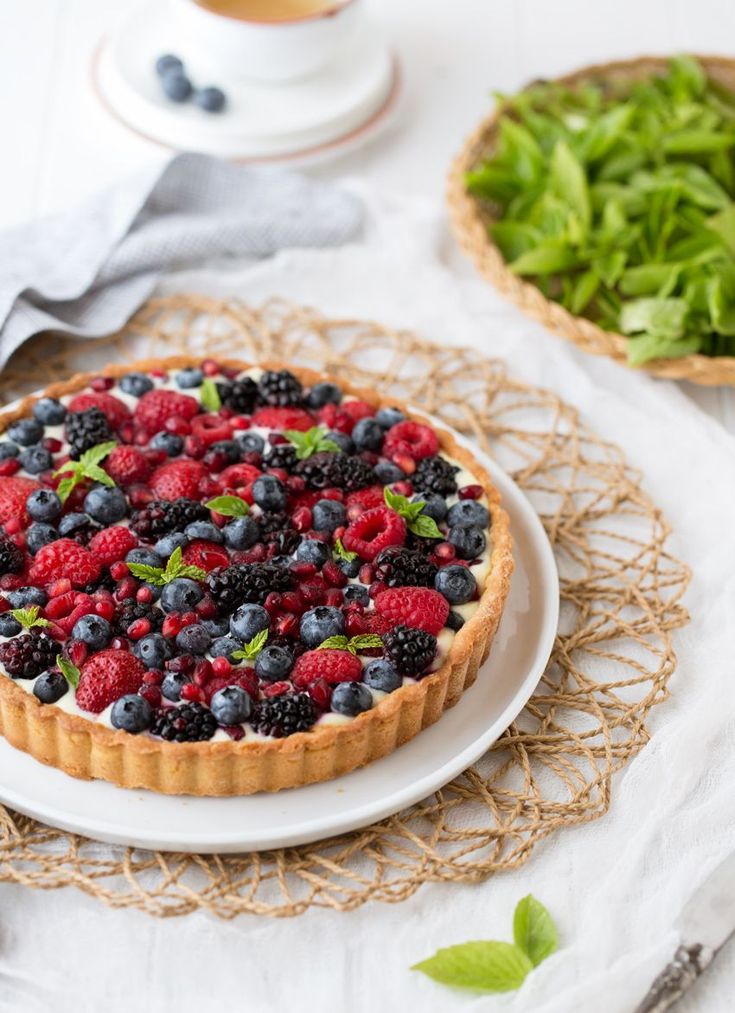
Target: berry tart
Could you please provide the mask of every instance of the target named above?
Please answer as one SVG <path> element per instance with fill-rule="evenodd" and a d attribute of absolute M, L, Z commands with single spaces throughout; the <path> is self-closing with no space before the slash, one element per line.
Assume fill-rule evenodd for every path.
<path fill-rule="evenodd" d="M 407 407 L 307 370 L 180 357 L 113 368 L 55 385 L 0 417 L 0 731 L 12 745 L 73 776 L 174 794 L 237 795 L 277 790 L 333 778 L 390 753 L 439 718 L 474 680 L 491 646 L 509 588 L 513 565 L 508 518 L 485 471 L 453 437 Z"/>

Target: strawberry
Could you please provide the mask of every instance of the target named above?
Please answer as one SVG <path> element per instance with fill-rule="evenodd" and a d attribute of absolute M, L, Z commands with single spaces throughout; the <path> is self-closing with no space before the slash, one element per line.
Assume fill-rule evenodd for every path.
<path fill-rule="evenodd" d="M 439 441 L 434 431 L 429 427 L 411 420 L 405 420 L 398 423 L 389 429 L 386 435 L 383 448 L 384 456 L 391 457 L 398 455 L 407 455 L 415 460 L 435 455 L 439 449 Z"/>
<path fill-rule="evenodd" d="M 256 412 L 252 418 L 252 425 L 275 430 L 288 430 L 307 431 L 315 425 L 315 421 L 309 413 L 304 409 L 288 407 L 265 407 Z"/>
<path fill-rule="evenodd" d="M 207 681 L 203 688 L 207 704 L 211 700 L 212 696 L 221 689 L 230 685 L 236 685 L 246 690 L 255 701 L 258 697 L 258 680 L 253 668 L 249 667 L 235 668 L 230 674 L 222 676 L 215 676 Z"/>
<path fill-rule="evenodd" d="M 434 635 L 438 634 L 445 624 L 450 611 L 449 604 L 442 594 L 432 589 L 423 587 L 402 587 L 398 588 L 389 588 L 379 593 L 375 599 L 375 610 L 394 626 L 401 624 L 423 630 Z"/>
<path fill-rule="evenodd" d="M 21 477 L 3 477 L 0 483 L 0 524 L 4 524 L 9 521 L 16 520 L 26 524 L 28 520 L 26 508 L 26 500 L 30 494 L 40 488 L 39 483 L 29 478 Z"/>
<path fill-rule="evenodd" d="M 138 545 L 138 539 L 129 528 L 119 525 L 104 529 L 96 533 L 89 542 L 89 550 L 93 555 L 104 566 L 108 566 L 116 561 L 124 559 L 126 555 L 130 550 Z"/>
<path fill-rule="evenodd" d="M 197 498 L 197 494 L 199 482 L 207 475 L 206 467 L 199 461 L 177 460 L 162 465 L 154 471 L 149 481 L 150 488 L 155 495 L 157 499 L 172 501 L 180 497 Z"/>
<path fill-rule="evenodd" d="M 381 485 L 372 485 L 348 494 L 345 502 L 348 510 L 350 506 L 357 504 L 364 509 L 369 509 L 385 505 L 384 492 L 384 487 Z"/>
<path fill-rule="evenodd" d="M 81 588 L 97 580 L 103 567 L 100 560 L 87 549 L 71 539 L 61 538 L 41 548 L 36 554 L 29 572 L 29 581 L 36 586 L 42 586 L 62 578 L 68 578 L 74 587 Z"/>
<path fill-rule="evenodd" d="M 130 411 L 126 404 L 116 397 L 105 392 L 84 392 L 77 395 L 71 400 L 68 406 L 69 412 L 74 413 L 81 412 L 95 407 L 102 411 L 113 430 L 117 430 L 130 416 Z"/>
<path fill-rule="evenodd" d="M 172 416 L 178 416 L 188 421 L 200 411 L 200 405 L 194 398 L 177 392 L 159 388 L 149 391 L 142 395 L 135 409 L 134 416 L 135 422 L 150 435 L 154 435 L 165 428 L 166 421 Z"/>
<path fill-rule="evenodd" d="M 183 555 L 184 563 L 198 567 L 208 572 L 219 567 L 225 567 L 229 565 L 229 557 L 227 552 L 219 545 L 213 542 L 202 539 L 195 539 L 184 548 Z"/>
<path fill-rule="evenodd" d="M 94 654 L 83 664 L 78 686 L 76 690 L 76 702 L 81 709 L 94 713 L 100 713 L 112 703 L 124 695 L 137 693 L 142 685 L 146 670 L 144 664 L 131 653 L 127 651 L 108 649 Z"/>
<path fill-rule="evenodd" d="M 402 545 L 405 541 L 407 530 L 405 521 L 396 512 L 385 507 L 375 507 L 364 512 L 348 526 L 343 535 L 342 542 L 346 549 L 357 553 L 360 558 L 371 562 L 383 549 L 393 545 Z"/>
<path fill-rule="evenodd" d="M 359 658 L 347 651 L 327 648 L 322 650 L 315 650 L 307 651 L 298 658 L 292 671 L 291 679 L 296 688 L 303 689 L 316 680 L 321 678 L 331 685 L 341 682 L 359 681 L 362 674 L 362 665 Z"/>
<path fill-rule="evenodd" d="M 151 472 L 151 465 L 142 450 L 134 446 L 119 445 L 112 450 L 104 463 L 104 468 L 117 485 L 124 486 L 146 482 Z"/>

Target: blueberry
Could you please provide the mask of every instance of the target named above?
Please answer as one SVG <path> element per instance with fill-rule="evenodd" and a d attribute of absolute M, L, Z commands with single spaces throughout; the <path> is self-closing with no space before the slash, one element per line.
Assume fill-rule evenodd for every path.
<path fill-rule="evenodd" d="M 233 657 L 233 653 L 242 649 L 242 644 L 237 640 L 229 636 L 221 636 L 213 640 L 210 649 L 210 654 L 213 658 L 220 657 L 225 657 L 231 662 L 237 660 Z"/>
<path fill-rule="evenodd" d="M 172 54 L 163 54 L 156 59 L 155 66 L 156 73 L 161 76 L 174 70 L 182 71 L 184 66 L 183 61 L 178 57 Z"/>
<path fill-rule="evenodd" d="M 326 434 L 326 438 L 337 444 L 341 451 L 348 454 L 354 453 L 355 449 L 355 445 L 350 436 L 345 433 L 338 431 L 328 431 Z"/>
<path fill-rule="evenodd" d="M 458 558 L 468 560 L 476 558 L 484 552 L 486 545 L 486 538 L 484 532 L 478 528 L 472 527 L 454 527 L 449 530 L 448 540 L 455 548 Z"/>
<path fill-rule="evenodd" d="M 300 636 L 305 645 L 309 648 L 316 648 L 324 641 L 331 637 L 345 635 L 345 622 L 343 613 L 338 608 L 330 606 L 318 606 L 305 612 L 300 621 Z"/>
<path fill-rule="evenodd" d="M 44 397 L 35 402 L 32 410 L 34 418 L 43 425 L 58 425 L 62 423 L 66 417 L 67 411 L 66 407 L 59 401 L 53 398 L 48 397 Z"/>
<path fill-rule="evenodd" d="M 26 608 L 30 606 L 36 605 L 43 608 L 48 602 L 48 595 L 42 589 L 32 586 L 24 586 L 16 590 L 5 593 L 5 597 L 14 609 Z"/>
<path fill-rule="evenodd" d="M 363 672 L 363 680 L 368 687 L 388 693 L 392 692 L 402 686 L 402 677 L 388 660 L 383 658 L 378 658 L 368 663 Z"/>
<path fill-rule="evenodd" d="M 22 446 L 27 447 L 37 443 L 43 437 L 44 427 L 40 422 L 33 418 L 25 418 L 18 421 L 9 427 L 7 431 L 8 438 L 14 442 Z"/>
<path fill-rule="evenodd" d="M 165 95 L 171 100 L 180 103 L 186 101 L 191 95 L 193 89 L 191 82 L 181 69 L 172 69 L 161 76 L 161 85 Z"/>
<path fill-rule="evenodd" d="M 52 525 L 45 523 L 35 523 L 30 526 L 26 532 L 26 547 L 31 555 L 35 555 L 40 549 L 59 538 L 59 533 Z"/>
<path fill-rule="evenodd" d="M 150 633 L 134 644 L 133 654 L 149 669 L 161 669 L 172 654 L 172 649 L 168 641 L 159 633 Z"/>
<path fill-rule="evenodd" d="M 100 615 L 90 614 L 80 618 L 75 624 L 72 630 L 72 638 L 83 642 L 95 651 L 103 649 L 108 643 L 112 635 L 110 623 Z"/>
<path fill-rule="evenodd" d="M 361 584 L 350 584 L 344 590 L 344 599 L 348 602 L 357 602 L 365 606 L 369 605 L 370 599 L 368 589 Z"/>
<path fill-rule="evenodd" d="M 243 451 L 239 443 L 234 440 L 223 440 L 214 442 L 209 450 L 219 454 L 224 454 L 227 460 L 228 464 L 232 464 L 239 463 L 241 459 Z"/>
<path fill-rule="evenodd" d="M 203 596 L 202 588 L 194 581 L 188 578 L 178 578 L 165 585 L 162 591 L 160 600 L 162 608 L 167 612 L 183 612 L 192 610 L 201 600 Z"/>
<path fill-rule="evenodd" d="M 0 460 L 4 460 L 17 457 L 20 452 L 18 446 L 13 443 L 6 441 L 0 442 Z"/>
<path fill-rule="evenodd" d="M 198 387 L 202 385 L 204 377 L 202 369 L 191 367 L 180 370 L 175 376 L 175 383 L 182 389 L 189 389 Z"/>
<path fill-rule="evenodd" d="M 10 613 L 0 614 L 0 636 L 7 637 L 13 637 L 20 633 L 22 626 Z"/>
<path fill-rule="evenodd" d="M 322 499 L 315 504 L 312 510 L 312 523 L 314 530 L 332 533 L 336 528 L 345 524 L 346 520 L 346 509 L 342 503 L 334 500 Z"/>
<path fill-rule="evenodd" d="M 348 578 L 353 578 L 358 575 L 361 567 L 361 561 L 358 559 L 349 560 L 341 559 L 337 562 L 339 567 Z"/>
<path fill-rule="evenodd" d="M 201 539 L 220 544 L 223 542 L 223 535 L 219 528 L 213 523 L 209 521 L 195 521 L 187 525 L 184 532 L 188 539 Z"/>
<path fill-rule="evenodd" d="M 249 718 L 251 710 L 251 700 L 249 695 L 242 687 L 235 685 L 225 687 L 214 694 L 211 699 L 210 706 L 212 713 L 220 725 L 228 726 L 241 724 Z"/>
<path fill-rule="evenodd" d="M 126 516 L 128 509 L 127 499 L 121 489 L 115 486 L 111 487 L 100 485 L 92 488 L 85 498 L 84 503 L 85 511 L 95 520 L 105 525 L 115 524 Z"/>
<path fill-rule="evenodd" d="M 389 485 L 404 479 L 405 475 L 401 468 L 392 462 L 387 460 L 381 460 L 374 466 L 374 472 L 377 479 L 382 485 Z"/>
<path fill-rule="evenodd" d="M 225 617 L 221 618 L 203 619 L 202 624 L 210 634 L 212 638 L 219 638 L 227 636 L 229 632 L 229 618 Z"/>
<path fill-rule="evenodd" d="M 19 459 L 22 466 L 29 474 L 39 474 L 52 468 L 53 464 L 53 459 L 52 455 L 48 450 L 38 444 L 21 451 Z"/>
<path fill-rule="evenodd" d="M 73 512 L 63 516 L 59 522 L 58 527 L 58 532 L 61 537 L 72 537 L 76 532 L 90 524 L 90 518 L 87 514 L 79 512 Z"/>
<path fill-rule="evenodd" d="M 336 685 L 332 694 L 331 703 L 331 710 L 337 713 L 348 716 L 355 716 L 360 713 L 369 710 L 373 705 L 373 698 L 368 687 L 358 682 L 343 682 Z"/>
<path fill-rule="evenodd" d="M 307 539 L 301 541 L 296 552 L 296 560 L 299 562 L 313 564 L 319 569 L 327 562 L 330 556 L 329 548 L 324 542 L 314 539 Z"/>
<path fill-rule="evenodd" d="M 159 568 L 163 567 L 163 559 L 157 552 L 145 547 L 137 547 L 129 550 L 125 558 L 125 562 Z"/>
<path fill-rule="evenodd" d="M 170 457 L 176 457 L 182 453 L 184 446 L 184 440 L 180 435 L 166 431 L 161 431 L 152 438 L 150 445 L 152 449 L 165 452 Z"/>
<path fill-rule="evenodd" d="M 39 675 L 34 684 L 33 692 L 37 699 L 42 703 L 51 704 L 55 703 L 65 695 L 69 687 L 69 683 L 60 671 L 54 670 L 50 670 Z"/>
<path fill-rule="evenodd" d="M 185 685 L 189 684 L 191 680 L 187 674 L 181 672 L 167 671 L 161 685 L 161 693 L 167 700 L 175 702 L 180 700 L 181 691 Z"/>
<path fill-rule="evenodd" d="M 442 496 L 436 493 L 420 493 L 413 496 L 411 501 L 414 503 L 419 502 L 424 502 L 422 513 L 430 517 L 438 524 L 444 521 L 447 515 L 447 506 L 446 502 Z"/>
<path fill-rule="evenodd" d="M 477 587 L 476 581 L 474 576 L 467 567 L 457 564 L 451 564 L 438 570 L 434 583 L 435 589 L 439 592 L 453 605 L 463 604 L 469 601 L 474 597 Z"/>
<path fill-rule="evenodd" d="M 226 97 L 223 91 L 219 88 L 210 86 L 195 91 L 194 98 L 195 104 L 207 112 L 219 112 L 224 108 L 226 101 Z"/>
<path fill-rule="evenodd" d="M 36 521 L 52 521 L 61 514 L 63 508 L 61 501 L 56 493 L 48 489 L 39 489 L 29 495 L 26 502 L 27 511 L 31 518 Z"/>
<path fill-rule="evenodd" d="M 244 431 L 238 431 L 234 436 L 244 453 L 253 453 L 262 454 L 265 447 L 265 439 L 259 434 L 254 432 Z"/>
<path fill-rule="evenodd" d="M 252 493 L 254 501 L 263 511 L 270 512 L 282 511 L 286 508 L 287 497 L 285 489 L 280 480 L 272 475 L 261 475 L 253 482 Z"/>
<path fill-rule="evenodd" d="M 487 508 L 476 500 L 461 500 L 452 505 L 448 512 L 447 519 L 450 527 L 472 527 L 487 528 L 490 522 L 490 516 Z"/>
<path fill-rule="evenodd" d="M 250 548 L 259 540 L 260 534 L 257 523 L 251 517 L 247 516 L 234 519 L 226 524 L 222 530 L 225 544 L 229 549 L 240 551 Z"/>
<path fill-rule="evenodd" d="M 120 389 L 125 393 L 138 398 L 154 388 L 153 380 L 148 376 L 143 373 L 137 372 L 131 372 L 123 376 L 119 382 Z"/>
<path fill-rule="evenodd" d="M 452 610 L 449 613 L 445 623 L 446 627 L 455 632 L 462 628 L 465 622 L 464 618 L 457 612 Z"/>
<path fill-rule="evenodd" d="M 167 559 L 178 548 L 184 548 L 188 543 L 188 539 L 183 532 L 173 532 L 161 537 L 154 545 L 154 552 L 162 559 Z M 155 565 L 161 565 L 160 563 Z"/>
<path fill-rule="evenodd" d="M 308 407 L 315 409 L 321 408 L 330 403 L 335 404 L 340 404 L 343 395 L 340 388 L 333 383 L 329 382 L 320 382 L 313 387 L 306 398 Z"/>
<path fill-rule="evenodd" d="M 248 643 L 260 632 L 269 628 L 270 624 L 270 617 L 265 608 L 256 604 L 244 604 L 239 607 L 230 618 L 230 630 L 233 636 L 238 638 L 243 643 Z"/>
<path fill-rule="evenodd" d="M 382 428 L 386 430 L 396 425 L 405 419 L 405 415 L 396 407 L 387 407 L 379 410 L 376 414 L 375 418 Z"/>
<path fill-rule="evenodd" d="M 351 436 L 354 443 L 358 450 L 366 450 L 375 452 L 379 452 L 383 444 L 384 430 L 375 418 L 368 417 L 358 420 L 353 429 Z"/>
<path fill-rule="evenodd" d="M 294 665 L 294 656 L 288 648 L 277 644 L 267 644 L 257 655 L 255 663 L 255 673 L 258 678 L 266 682 L 276 682 L 286 678 Z"/>
<path fill-rule="evenodd" d="M 151 725 L 153 718 L 153 709 L 145 698 L 136 694 L 129 694 L 119 698 L 114 704 L 110 716 L 111 723 L 114 728 L 121 729 L 132 734 L 137 734 L 145 730 Z"/>
<path fill-rule="evenodd" d="M 183 628 L 176 637 L 176 647 L 183 653 L 195 655 L 201 655 L 205 654 L 209 647 L 211 642 L 211 636 L 204 626 L 199 624 L 192 624 Z"/>

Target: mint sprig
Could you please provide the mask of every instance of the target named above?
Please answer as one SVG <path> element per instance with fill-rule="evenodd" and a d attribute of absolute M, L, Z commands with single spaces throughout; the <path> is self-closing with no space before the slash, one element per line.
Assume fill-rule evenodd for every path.
<path fill-rule="evenodd" d="M 333 552 L 336 557 L 345 561 L 350 562 L 356 559 L 358 555 L 357 553 L 346 549 L 343 544 L 341 538 L 337 538 L 334 543 Z"/>
<path fill-rule="evenodd" d="M 10 614 L 19 622 L 24 629 L 30 629 L 36 627 L 47 627 L 51 625 L 48 620 L 39 616 L 40 607 L 36 605 L 29 608 L 25 608 L 10 610 Z"/>
<path fill-rule="evenodd" d="M 131 573 L 138 579 L 155 586 L 163 586 L 179 578 L 188 578 L 199 581 L 206 579 L 206 572 L 201 568 L 183 563 L 181 547 L 177 547 L 169 558 L 165 568 L 151 566 L 147 564 L 130 563 L 126 564 Z"/>
<path fill-rule="evenodd" d="M 322 426 L 316 426 L 305 432 L 290 430 L 284 431 L 284 435 L 295 449 L 297 459 L 304 460 L 319 452 L 340 452 L 340 446 L 333 440 L 328 438 L 326 429 Z"/>
<path fill-rule="evenodd" d="M 434 519 L 423 513 L 427 502 L 423 501 L 410 502 L 407 497 L 394 492 L 387 486 L 384 490 L 384 498 L 386 505 L 404 519 L 409 530 L 415 535 L 425 538 L 434 538 L 443 539 L 444 535 L 439 529 Z"/>
<path fill-rule="evenodd" d="M 233 652 L 231 656 L 237 660 L 255 660 L 267 642 L 269 633 L 267 629 L 258 632 L 242 649 Z"/>
<path fill-rule="evenodd" d="M 214 380 L 208 377 L 203 380 L 200 390 L 200 403 L 207 412 L 217 412 L 221 408 L 222 403 L 218 388 Z"/>
<path fill-rule="evenodd" d="M 62 674 L 75 690 L 78 686 L 81 673 L 79 669 L 68 659 L 59 654 L 56 658 L 56 664 Z"/>
<path fill-rule="evenodd" d="M 555 925 L 545 907 L 530 894 L 519 902 L 514 913 L 514 943 L 498 941 L 471 941 L 438 950 L 433 956 L 414 965 L 411 969 L 420 971 L 439 983 L 481 992 L 505 992 L 519 988 L 531 970 L 557 949 L 558 941 Z"/>
<path fill-rule="evenodd" d="M 115 483 L 108 473 L 99 465 L 106 458 L 117 445 L 116 441 L 108 441 L 90 448 L 81 455 L 78 461 L 68 460 L 54 472 L 54 477 L 69 472 L 68 476 L 62 479 L 56 491 L 62 503 L 66 501 L 73 490 L 85 480 L 94 481 L 106 486 L 113 487 Z"/>
<path fill-rule="evenodd" d="M 367 649 L 383 647 L 383 641 L 381 637 L 376 634 L 364 634 L 355 636 L 351 638 L 341 635 L 330 637 L 319 644 L 317 650 L 333 649 L 340 650 L 345 650 L 354 655 L 357 655 L 358 651 Z"/>
<path fill-rule="evenodd" d="M 205 506 L 209 509 L 223 516 L 238 518 L 246 516 L 249 511 L 249 507 L 247 503 L 238 496 L 228 495 L 213 498 L 206 502 Z"/>

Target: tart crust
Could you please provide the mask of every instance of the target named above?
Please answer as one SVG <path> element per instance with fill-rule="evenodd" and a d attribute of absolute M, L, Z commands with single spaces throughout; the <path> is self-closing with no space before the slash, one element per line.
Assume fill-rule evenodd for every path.
<path fill-rule="evenodd" d="M 159 793 L 201 796 L 232 796 L 285 789 L 332 779 L 386 756 L 440 718 L 474 682 L 479 668 L 488 657 L 509 590 L 514 563 L 509 518 L 487 473 L 448 432 L 393 397 L 384 397 L 339 379 L 341 390 L 378 407 L 397 405 L 408 417 L 430 424 L 438 436 L 442 450 L 472 472 L 485 491 L 491 516 L 491 550 L 489 574 L 475 613 L 456 634 L 442 667 L 417 682 L 400 688 L 346 724 L 324 724 L 282 739 L 176 743 L 126 733 L 41 702 L 6 676 L 0 677 L 0 733 L 14 746 L 78 779 L 102 779 L 127 788 L 145 788 Z M 198 365 L 200 357 L 178 356 L 111 366 L 93 373 L 79 374 L 22 400 L 16 408 L 0 415 L 0 432 L 28 413 L 40 396 L 58 397 L 84 389 L 95 375 L 118 377 L 132 370 L 175 369 Z M 290 369 L 307 386 L 331 378 L 314 371 L 267 360 L 263 368 Z M 244 371 L 254 365 L 231 359 L 220 359 L 223 366 Z"/>

